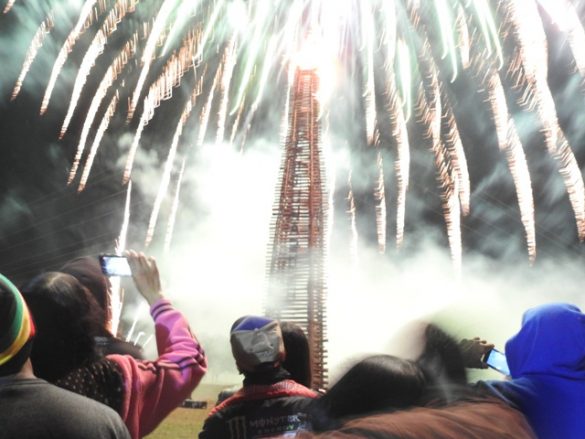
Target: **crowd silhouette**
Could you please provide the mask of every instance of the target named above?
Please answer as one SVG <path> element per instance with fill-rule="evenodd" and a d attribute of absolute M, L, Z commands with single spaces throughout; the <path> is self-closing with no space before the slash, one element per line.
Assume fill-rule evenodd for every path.
<path fill-rule="evenodd" d="M 236 367 L 243 377 L 242 385 L 221 391 L 199 434 L 200 439 L 307 438 L 507 438 L 582 439 L 585 421 L 585 316 L 574 304 L 548 303 L 525 311 L 520 329 L 505 345 L 505 359 L 510 373 L 499 380 L 468 382 L 467 368 L 488 368 L 486 361 L 495 346 L 478 337 L 457 339 L 433 323 L 425 323 L 408 335 L 420 350 L 411 359 L 380 353 L 359 358 L 329 389 L 313 389 L 310 345 L 301 326 L 259 315 L 245 315 L 235 321 L 229 331 L 231 350 Z M 188 319 L 166 299 L 155 259 L 131 250 L 126 254 L 135 287 L 148 304 L 154 323 L 158 357 L 148 361 L 138 347 L 117 338 L 109 326 L 111 307 L 109 300 L 111 285 L 95 257 L 78 258 L 66 264 L 58 271 L 40 273 L 19 288 L 0 274 L 0 438 L 142 438 L 150 433 L 192 393 L 207 370 L 206 354 L 189 326 Z"/>

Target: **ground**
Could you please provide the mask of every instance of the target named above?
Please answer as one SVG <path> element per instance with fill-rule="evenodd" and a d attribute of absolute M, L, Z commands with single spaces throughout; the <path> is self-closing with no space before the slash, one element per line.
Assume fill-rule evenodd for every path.
<path fill-rule="evenodd" d="M 231 386 L 230 384 L 222 385 L 202 384 L 192 393 L 192 399 L 200 401 L 207 401 L 208 404 L 206 409 L 178 408 L 169 415 L 159 426 L 154 432 L 147 436 L 147 439 L 196 439 L 200 431 L 209 411 L 214 406 L 218 393 L 222 390 Z"/>

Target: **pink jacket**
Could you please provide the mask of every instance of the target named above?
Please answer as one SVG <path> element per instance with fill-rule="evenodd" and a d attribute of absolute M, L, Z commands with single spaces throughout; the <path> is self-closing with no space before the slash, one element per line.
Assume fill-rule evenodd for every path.
<path fill-rule="evenodd" d="M 207 362 L 204 352 L 196 338 L 192 335 L 188 323 L 182 314 L 171 306 L 169 300 L 161 299 L 153 304 L 150 311 L 155 323 L 156 339 L 159 357 L 154 361 L 137 360 L 127 355 L 111 355 L 107 358 L 117 363 L 122 372 L 125 389 L 121 415 L 133 439 L 141 438 L 153 431 L 165 417 L 188 397 L 206 372 Z"/>

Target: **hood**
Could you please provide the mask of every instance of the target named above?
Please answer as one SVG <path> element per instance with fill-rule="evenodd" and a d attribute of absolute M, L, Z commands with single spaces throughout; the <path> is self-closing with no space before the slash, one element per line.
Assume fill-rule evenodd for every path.
<path fill-rule="evenodd" d="M 516 378 L 527 375 L 538 375 L 542 374 L 580 380 L 585 379 L 585 316 L 576 306 L 563 303 L 552 303 L 530 309 L 523 314 L 521 330 L 506 343 L 506 355 L 512 378 Z"/>

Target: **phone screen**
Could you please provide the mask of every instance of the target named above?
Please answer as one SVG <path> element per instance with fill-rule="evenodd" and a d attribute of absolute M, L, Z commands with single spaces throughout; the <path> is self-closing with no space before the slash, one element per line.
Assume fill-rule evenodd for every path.
<path fill-rule="evenodd" d="M 102 271 L 106 276 L 131 276 L 132 274 L 131 270 L 126 257 L 113 255 L 99 255 L 100 263 Z"/>
<path fill-rule="evenodd" d="M 496 370 L 505 375 L 510 375 L 510 373 L 505 355 L 501 352 L 495 349 L 493 349 L 488 352 L 484 358 L 484 362 L 490 367 Z"/>

